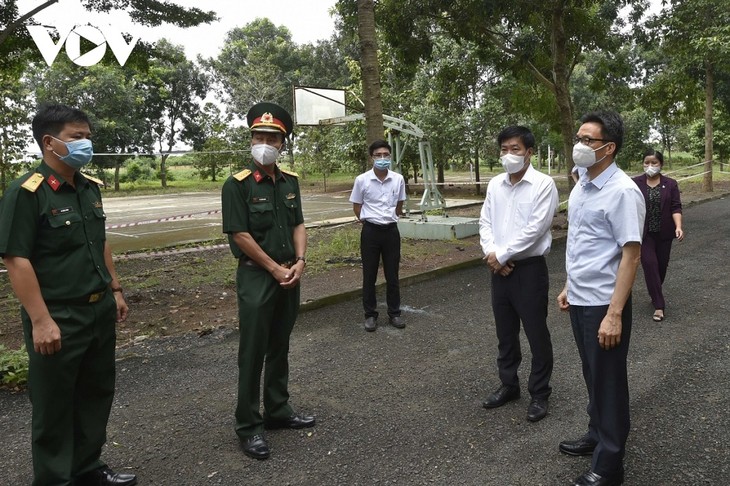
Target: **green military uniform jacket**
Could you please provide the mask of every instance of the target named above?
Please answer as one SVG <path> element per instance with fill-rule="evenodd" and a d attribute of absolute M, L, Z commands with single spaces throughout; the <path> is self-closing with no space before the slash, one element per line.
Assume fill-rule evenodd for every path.
<path fill-rule="evenodd" d="M 233 255 L 237 258 L 245 257 L 233 238 L 233 233 L 246 232 L 250 234 L 266 254 L 278 263 L 290 262 L 296 257 L 293 239 L 293 228 L 304 222 L 299 185 L 296 174 L 276 168 L 275 181 L 252 162 L 248 168 L 228 178 L 222 189 L 222 208 L 223 232 L 228 234 L 229 244 Z"/>
<path fill-rule="evenodd" d="M 105 216 L 99 187 L 100 181 L 75 172 L 75 189 L 43 161 L 36 169 L 11 183 L 0 201 L 0 256 L 15 256 L 29 259 L 37 276 L 43 298 L 47 301 L 59 301 L 77 298 L 105 289 L 112 280 L 104 260 L 105 228 Z"/>

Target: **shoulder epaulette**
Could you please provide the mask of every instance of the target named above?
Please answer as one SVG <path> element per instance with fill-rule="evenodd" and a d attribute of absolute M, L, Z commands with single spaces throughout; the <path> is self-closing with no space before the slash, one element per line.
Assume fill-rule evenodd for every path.
<path fill-rule="evenodd" d="M 29 177 L 21 186 L 23 188 L 31 192 L 36 192 L 40 186 L 44 179 L 44 176 L 40 173 L 36 172 Z"/>
<path fill-rule="evenodd" d="M 239 181 L 242 181 L 252 173 L 253 172 L 249 169 L 245 169 L 231 176 L 235 179 Z"/>
<path fill-rule="evenodd" d="M 295 172 L 283 169 L 280 168 L 281 172 L 291 176 L 296 177 L 298 178 L 298 174 Z"/>
<path fill-rule="evenodd" d="M 81 173 L 85 178 L 97 184 L 98 185 L 103 186 L 105 185 L 103 181 L 94 177 L 91 176 L 84 173 Z"/>

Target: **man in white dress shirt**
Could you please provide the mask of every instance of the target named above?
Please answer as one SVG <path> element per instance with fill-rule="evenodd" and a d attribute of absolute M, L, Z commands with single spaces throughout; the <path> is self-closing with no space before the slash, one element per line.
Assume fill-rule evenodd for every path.
<path fill-rule="evenodd" d="M 378 316 L 375 286 L 381 257 L 386 281 L 386 298 L 389 321 L 392 326 L 401 329 L 406 326 L 401 316 L 399 283 L 400 237 L 397 225 L 406 197 L 404 177 L 391 169 L 391 147 L 385 140 L 377 140 L 369 146 L 369 155 L 374 168 L 356 177 L 350 199 L 355 215 L 362 224 L 361 239 L 361 253 L 363 269 L 363 305 L 365 316 L 365 330 L 371 332 L 376 330 Z"/>
<path fill-rule="evenodd" d="M 497 139 L 505 172 L 495 177 L 489 182 L 480 220 L 480 241 L 486 263 L 491 273 L 491 297 L 498 341 L 498 366 L 501 385 L 482 405 L 486 408 L 496 408 L 520 397 L 520 390 L 517 372 L 522 359 L 519 335 L 521 321 L 532 352 L 531 370 L 527 388 L 531 398 L 526 418 L 533 423 L 546 417 L 551 389 L 549 382 L 553 367 L 553 353 L 551 339 L 547 324 L 549 277 L 545 257 L 550 251 L 552 238 L 551 226 L 558 203 L 558 192 L 553 179 L 533 168 L 530 160 L 535 150 L 535 137 L 527 127 L 511 126 L 502 130 Z"/>

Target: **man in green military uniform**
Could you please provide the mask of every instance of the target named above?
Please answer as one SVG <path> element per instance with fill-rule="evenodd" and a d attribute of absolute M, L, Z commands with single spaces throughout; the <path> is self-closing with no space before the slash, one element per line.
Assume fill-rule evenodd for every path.
<path fill-rule="evenodd" d="M 246 119 L 252 135 L 251 145 L 252 161 L 246 169 L 228 178 L 222 189 L 222 207 L 223 231 L 228 234 L 231 251 L 238 260 L 237 287 L 240 339 L 238 355 L 238 402 L 236 410 L 236 431 L 248 456 L 258 459 L 267 459 L 271 453 L 263 429 L 300 428 L 315 426 L 315 417 L 296 414 L 288 403 L 288 356 L 290 335 L 298 313 L 300 298 L 300 280 L 305 268 L 306 238 L 297 174 L 279 168 L 276 162 L 293 125 L 291 117 L 284 109 L 274 103 L 258 103 L 249 110 Z M 260 378 L 264 363 L 264 414 L 260 414 Z"/>
<path fill-rule="evenodd" d="M 106 440 L 106 427 L 113 400 L 115 381 L 115 322 L 126 319 L 128 310 L 105 237 L 105 216 L 97 180 L 82 174 L 77 170 L 89 163 L 93 154 L 89 119 L 82 111 L 62 105 L 43 105 L 32 121 L 33 136 L 42 149 L 43 161 L 36 169 L 11 183 L 0 202 L 0 253 L 7 268 L 12 287 L 21 305 L 21 317 L 29 360 L 29 394 L 32 405 L 32 445 L 34 485 L 135 485 L 137 481 L 135 475 L 115 473 L 100 460 L 101 449 Z"/>

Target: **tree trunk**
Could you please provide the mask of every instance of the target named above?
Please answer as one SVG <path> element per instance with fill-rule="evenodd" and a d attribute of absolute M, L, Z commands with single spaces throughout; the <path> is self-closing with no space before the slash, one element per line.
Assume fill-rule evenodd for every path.
<path fill-rule="evenodd" d="M 705 92 L 706 96 L 705 117 L 705 161 L 703 183 L 702 188 L 703 192 L 713 192 L 712 170 L 713 162 L 713 110 L 714 88 L 714 67 L 711 61 L 705 61 L 706 73 L 706 88 Z"/>
<path fill-rule="evenodd" d="M 567 59 L 567 38 L 563 21 L 564 10 L 562 4 L 553 11 L 552 20 L 552 30 L 551 34 L 552 40 L 554 84 L 554 91 L 559 112 L 559 124 L 563 146 L 567 174 L 570 185 L 572 180 L 570 176 L 573 166 L 572 156 L 573 138 L 575 129 L 573 115 L 573 109 L 569 90 L 570 70 Z"/>
<path fill-rule="evenodd" d="M 479 150 L 477 146 L 475 146 L 474 161 L 474 172 L 476 184 L 475 186 L 476 194 L 479 195 L 481 194 L 480 176 L 479 171 Z"/>
<path fill-rule="evenodd" d="M 366 122 L 366 137 L 368 146 L 375 141 L 384 137 L 384 127 L 377 43 L 375 26 L 374 5 L 373 0 L 357 0 L 359 45 L 362 84 Z"/>
<path fill-rule="evenodd" d="M 114 192 L 118 192 L 120 188 L 119 175 L 120 171 L 121 163 L 117 162 L 116 164 L 115 162 L 114 177 Z"/>
<path fill-rule="evenodd" d="M 170 154 L 166 153 L 161 155 L 160 170 L 161 187 L 163 188 L 167 188 L 166 165 L 166 161 Z"/>

